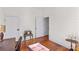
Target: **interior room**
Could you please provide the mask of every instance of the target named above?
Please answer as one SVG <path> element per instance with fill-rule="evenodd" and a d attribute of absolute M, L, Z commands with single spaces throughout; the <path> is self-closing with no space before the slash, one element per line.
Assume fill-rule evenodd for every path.
<path fill-rule="evenodd" d="M 79 51 L 79 7 L 0 7 L 0 51 Z"/>

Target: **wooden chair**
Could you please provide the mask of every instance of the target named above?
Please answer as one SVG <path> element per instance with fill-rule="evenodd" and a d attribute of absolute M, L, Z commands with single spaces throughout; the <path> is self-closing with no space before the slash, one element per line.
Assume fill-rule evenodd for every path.
<path fill-rule="evenodd" d="M 15 47 L 15 51 L 20 51 L 21 44 L 22 38 L 22 36 L 20 36 L 19 40 L 17 42 Z"/>
<path fill-rule="evenodd" d="M 0 41 L 3 41 L 4 33 L 2 31 L 0 34 Z"/>

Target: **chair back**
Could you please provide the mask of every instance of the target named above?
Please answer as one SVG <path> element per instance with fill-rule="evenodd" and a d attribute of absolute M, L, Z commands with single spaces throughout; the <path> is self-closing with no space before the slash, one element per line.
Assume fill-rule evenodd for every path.
<path fill-rule="evenodd" d="M 22 38 L 22 37 L 21 35 L 20 37 L 16 44 L 15 49 L 16 51 L 20 51 L 21 44 Z"/>
<path fill-rule="evenodd" d="M 0 34 L 0 41 L 3 41 L 4 33 L 2 31 Z"/>

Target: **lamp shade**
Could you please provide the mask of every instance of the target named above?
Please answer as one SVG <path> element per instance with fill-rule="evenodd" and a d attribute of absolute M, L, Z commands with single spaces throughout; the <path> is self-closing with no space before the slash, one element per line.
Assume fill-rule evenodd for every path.
<path fill-rule="evenodd" d="M 6 28 L 5 29 L 5 25 L 0 25 L 0 32 L 5 32 Z"/>

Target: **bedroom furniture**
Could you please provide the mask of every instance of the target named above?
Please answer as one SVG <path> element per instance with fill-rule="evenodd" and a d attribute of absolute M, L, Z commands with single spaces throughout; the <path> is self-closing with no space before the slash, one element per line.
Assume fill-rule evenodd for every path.
<path fill-rule="evenodd" d="M 72 45 L 74 42 L 75 45 L 75 51 L 77 46 L 78 41 L 77 40 L 67 39 L 65 40 L 71 43 L 71 48 L 70 47 L 69 51 L 73 51 L 74 49 L 72 47 L 74 46 Z"/>
<path fill-rule="evenodd" d="M 24 32 L 23 37 L 24 35 L 24 39 L 25 41 L 27 36 L 28 37 L 29 36 L 31 40 L 33 37 L 33 35 L 31 30 L 27 30 L 25 31 Z"/>
<path fill-rule="evenodd" d="M 7 38 L 9 39 L 5 39 L 1 42 L 0 43 L 0 51 L 15 51 L 15 47 L 16 43 L 15 38 Z"/>
<path fill-rule="evenodd" d="M 15 51 L 20 51 L 21 44 L 22 38 L 22 36 L 20 36 L 19 40 L 17 42 L 15 47 Z"/>

